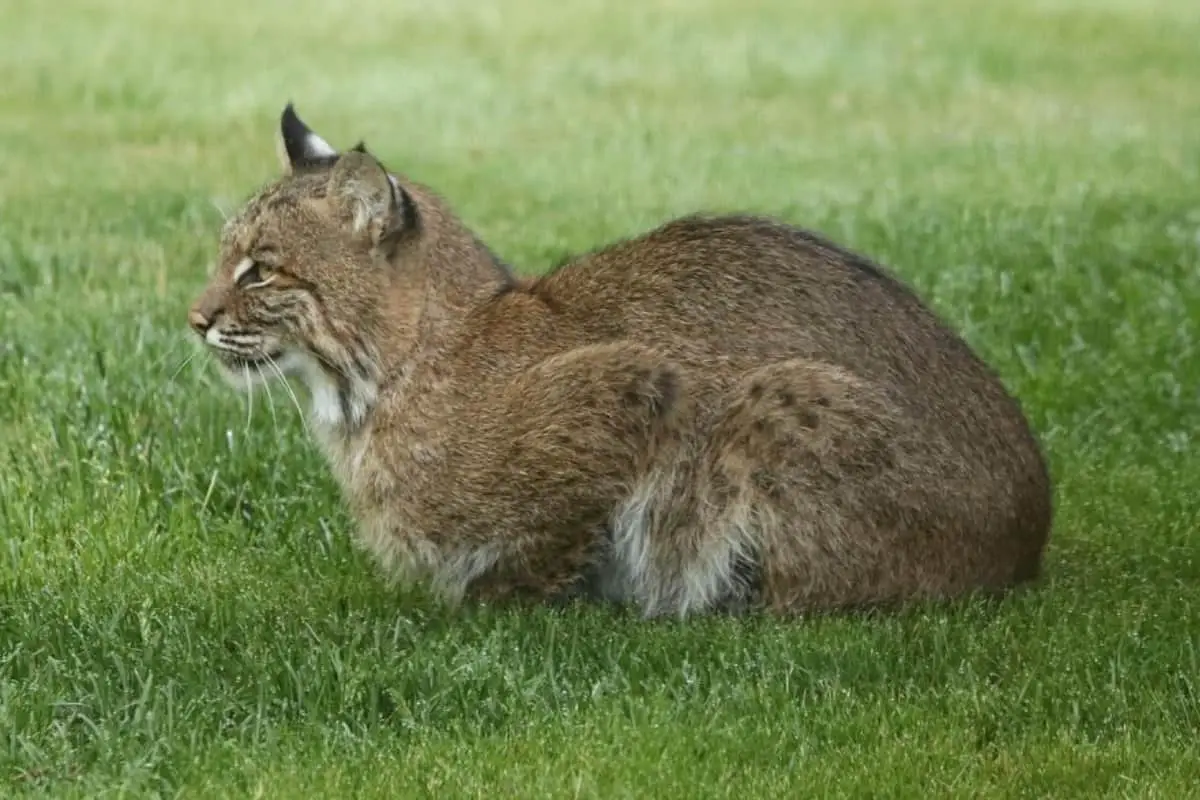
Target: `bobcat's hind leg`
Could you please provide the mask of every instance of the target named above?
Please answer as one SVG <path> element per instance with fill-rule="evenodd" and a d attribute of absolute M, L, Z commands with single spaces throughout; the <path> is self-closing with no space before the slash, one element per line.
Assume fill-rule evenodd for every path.
<path fill-rule="evenodd" d="M 707 499 L 697 507 L 710 510 L 697 530 L 732 553 L 754 553 L 764 606 L 782 614 L 894 606 L 916 600 L 940 600 L 972 594 L 1004 592 L 1020 579 L 1026 551 L 1021 502 L 1014 492 L 962 447 L 953 447 L 936 427 L 919 424 L 877 386 L 833 365 L 793 359 L 751 372 L 713 431 L 706 468 Z M 681 552 L 705 552 L 684 540 Z"/>
<path fill-rule="evenodd" d="M 750 520 L 749 529 L 762 603 L 777 612 L 853 606 L 874 600 L 879 591 L 886 591 L 888 581 L 881 575 L 902 509 L 896 498 L 896 466 L 903 461 L 903 419 L 878 389 L 839 367 L 818 362 L 791 360 L 757 370 L 745 377 L 741 389 L 712 434 L 709 481 L 719 510 L 711 522 L 715 530 L 731 530 L 740 520 Z"/>
<path fill-rule="evenodd" d="M 776 611 L 802 610 L 815 606 L 853 604 L 872 595 L 872 578 L 885 543 L 879 530 L 890 507 L 889 480 L 895 464 L 899 418 L 882 394 L 844 370 L 818 361 L 788 360 L 750 372 L 731 395 L 697 458 L 670 476 L 645 481 L 614 517 L 615 542 L 635 598 L 647 616 L 714 611 L 738 611 L 764 605 Z"/>

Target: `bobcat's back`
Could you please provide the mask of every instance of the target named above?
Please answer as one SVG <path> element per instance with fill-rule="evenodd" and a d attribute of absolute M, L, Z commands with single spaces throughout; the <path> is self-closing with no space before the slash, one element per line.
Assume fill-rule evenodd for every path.
<path fill-rule="evenodd" d="M 552 306 L 597 338 L 635 338 L 688 358 L 711 359 L 709 367 L 725 361 L 732 370 L 787 358 L 804 358 L 834 363 L 886 387 L 896 401 L 919 412 L 942 406 L 961 410 L 961 401 L 990 415 L 1014 413 L 1015 407 L 990 370 L 907 286 L 877 265 L 814 234 L 771 219 L 747 216 L 690 216 L 584 256 L 527 285 L 526 290 Z"/>
<path fill-rule="evenodd" d="M 593 339 L 631 339 L 656 348 L 692 367 L 692 390 L 715 408 L 721 394 L 748 370 L 795 358 L 834 365 L 872 383 L 911 419 L 915 434 L 936 443 L 940 451 L 976 472 L 974 479 L 993 483 L 993 494 L 1005 494 L 1018 487 L 1021 509 L 1031 527 L 1049 527 L 1049 478 L 1040 449 L 1020 408 L 993 371 L 901 281 L 873 262 L 807 231 L 761 216 L 693 216 L 676 219 L 642 236 L 622 241 L 573 261 L 524 287 Z"/>

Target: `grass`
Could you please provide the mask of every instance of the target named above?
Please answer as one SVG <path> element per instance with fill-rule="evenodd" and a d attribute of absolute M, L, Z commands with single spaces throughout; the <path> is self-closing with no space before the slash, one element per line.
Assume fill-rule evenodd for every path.
<path fill-rule="evenodd" d="M 0 794 L 225 796 L 1192 797 L 1200 779 L 1200 469 L 1195 422 L 1200 411 L 1200 20 L 1190 0 L 897 0 L 885 3 L 708 0 L 508 2 L 188 3 L 4 0 L 0 55 Z M 1057 485 L 1057 522 L 1042 584 L 996 604 L 961 603 L 864 618 L 644 621 L 604 609 L 440 612 L 415 594 L 390 590 L 349 537 L 350 522 L 327 472 L 285 397 L 257 397 L 253 416 L 200 359 L 176 373 L 192 348 L 183 317 L 213 258 L 221 214 L 274 174 L 276 116 L 288 98 L 330 140 L 344 147 L 363 137 L 391 165 L 440 188 L 488 241 L 525 271 L 694 209 L 765 211 L 819 230 L 892 266 L 967 336 L 1023 401 L 1047 448 Z"/>

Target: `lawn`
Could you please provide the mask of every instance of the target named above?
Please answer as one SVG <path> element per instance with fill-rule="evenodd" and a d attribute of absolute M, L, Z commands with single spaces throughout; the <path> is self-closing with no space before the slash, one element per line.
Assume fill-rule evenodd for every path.
<path fill-rule="evenodd" d="M 623 4 L 586 0 L 185 3 L 7 0 L 0 3 L 0 794 L 315 797 L 1200 797 L 1200 255 L 1200 15 L 1193 0 L 842 0 L 667 0 Z M 387 584 L 350 538 L 350 519 L 287 394 L 246 399 L 228 390 L 191 341 L 184 317 L 212 262 L 222 216 L 276 172 L 275 123 L 286 100 L 338 146 L 364 139 L 392 167 L 439 188 L 488 242 L 524 272 L 695 209 L 767 212 L 822 232 L 893 267 L 970 340 L 1023 402 L 1047 449 L 1056 483 L 1057 517 L 1042 582 L 1000 602 L 920 607 L 885 616 L 647 622 L 606 608 L 449 613 Z"/>

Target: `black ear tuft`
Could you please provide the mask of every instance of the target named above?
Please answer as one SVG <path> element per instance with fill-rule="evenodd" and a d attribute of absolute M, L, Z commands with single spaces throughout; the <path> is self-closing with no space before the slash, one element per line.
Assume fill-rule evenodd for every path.
<path fill-rule="evenodd" d="M 280 127 L 281 134 L 289 160 L 293 163 L 304 161 L 305 142 L 310 131 L 303 121 L 299 118 L 294 109 L 293 103 L 289 100 L 281 116 Z"/>
<path fill-rule="evenodd" d="M 368 153 L 368 150 L 365 144 L 365 141 L 360 140 L 360 141 L 350 149 L 355 152 Z"/>
<path fill-rule="evenodd" d="M 323 164 L 335 158 L 337 153 L 327 142 L 316 134 L 299 118 L 294 109 L 293 103 L 289 101 L 281 114 L 280 123 L 280 132 L 288 160 L 293 168 Z"/>

